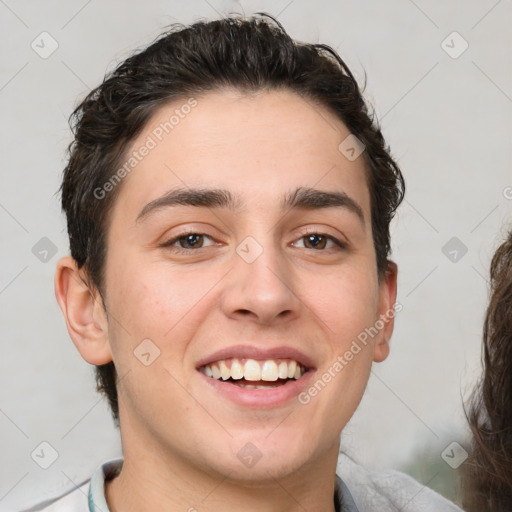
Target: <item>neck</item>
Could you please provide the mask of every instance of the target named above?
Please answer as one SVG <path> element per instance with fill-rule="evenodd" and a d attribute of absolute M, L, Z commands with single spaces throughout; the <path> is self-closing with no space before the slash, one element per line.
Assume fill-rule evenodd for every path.
<path fill-rule="evenodd" d="M 105 484 L 105 494 L 110 512 L 125 512 L 132 509 L 140 512 L 177 511 L 201 512 L 250 510 L 256 512 L 272 510 L 295 512 L 307 510 L 334 512 L 334 496 L 336 464 L 338 456 L 338 444 L 332 447 L 326 455 L 290 473 L 284 469 L 273 477 L 269 474 L 257 480 L 239 480 L 236 469 L 228 469 L 224 475 L 199 466 L 179 454 L 161 446 L 152 446 L 151 442 L 138 436 L 126 436 L 123 431 L 123 446 L 124 462 L 120 475 Z"/>

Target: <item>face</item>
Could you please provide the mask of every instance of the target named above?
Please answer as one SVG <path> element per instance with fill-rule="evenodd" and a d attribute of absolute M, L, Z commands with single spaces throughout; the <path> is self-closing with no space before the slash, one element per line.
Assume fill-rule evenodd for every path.
<path fill-rule="evenodd" d="M 373 361 L 385 359 L 393 322 L 388 322 L 362 344 L 360 334 L 373 325 L 391 308 L 395 298 L 395 275 L 378 280 L 371 227 L 370 202 L 363 159 L 348 160 L 337 148 L 350 133 L 334 115 L 288 91 L 263 92 L 249 96 L 227 89 L 197 98 L 190 110 L 177 101 L 160 109 L 134 143 L 128 153 L 156 143 L 126 176 L 111 215 L 105 281 L 109 349 L 120 379 L 118 385 L 122 437 L 126 456 L 130 443 L 140 443 L 148 451 L 216 473 L 234 472 L 241 479 L 280 477 L 337 459 L 339 434 L 361 400 Z M 172 129 L 165 125 L 177 110 L 182 114 L 172 121 Z"/>

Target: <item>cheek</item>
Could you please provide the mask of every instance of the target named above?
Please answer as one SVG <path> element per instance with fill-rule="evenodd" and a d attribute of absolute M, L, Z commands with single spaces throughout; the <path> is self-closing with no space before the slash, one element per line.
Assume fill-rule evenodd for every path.
<path fill-rule="evenodd" d="M 149 338 L 160 350 L 158 364 L 173 371 L 181 373 L 181 367 L 189 341 L 193 338 L 200 324 L 208 314 L 208 308 L 212 308 L 212 286 L 219 280 L 217 276 L 184 269 L 178 271 L 165 262 L 157 262 L 137 260 L 132 265 L 128 262 L 121 267 L 111 268 L 110 279 L 109 308 L 113 319 L 109 324 L 109 334 L 116 364 L 120 370 L 138 366 L 139 362 L 132 357 L 134 352 L 142 341 Z"/>
<path fill-rule="evenodd" d="M 128 330 L 141 334 L 151 334 L 162 338 L 187 312 L 191 312 L 204 294 L 206 286 L 205 282 L 197 278 L 197 274 L 184 272 L 177 273 L 163 264 L 139 260 L 132 265 L 128 264 L 111 272 L 110 277 L 111 284 L 109 298 L 111 311 L 126 323 Z"/>
<path fill-rule="evenodd" d="M 374 325 L 377 315 L 377 307 L 374 301 L 371 283 L 368 283 L 369 294 L 357 287 L 351 287 L 347 285 L 337 295 L 330 295 L 331 303 L 325 302 L 329 312 L 324 315 L 325 323 L 330 326 L 328 356 L 311 386 L 306 392 L 310 397 L 312 409 L 319 418 L 323 418 L 321 429 L 332 431 L 338 431 L 347 423 L 357 408 L 364 393 L 373 363 L 373 350 L 375 339 L 366 335 L 365 330 Z"/>
<path fill-rule="evenodd" d="M 373 279 L 368 269 L 358 269 L 354 267 L 331 277 L 323 282 L 323 286 L 316 288 L 312 300 L 315 305 L 317 315 L 329 329 L 330 334 L 340 349 L 361 333 L 366 328 L 374 323 L 378 312 L 378 287 L 376 279 Z"/>

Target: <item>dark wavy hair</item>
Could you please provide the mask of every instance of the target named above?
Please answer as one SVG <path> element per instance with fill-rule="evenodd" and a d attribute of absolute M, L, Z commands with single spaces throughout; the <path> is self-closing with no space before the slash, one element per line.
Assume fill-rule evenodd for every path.
<path fill-rule="evenodd" d="M 372 230 L 379 278 L 389 269 L 390 239 L 389 226 L 396 209 L 402 200 L 405 188 L 403 177 L 398 166 L 391 156 L 377 123 L 369 112 L 357 83 L 348 67 L 333 49 L 324 44 L 306 44 L 295 42 L 275 19 L 263 12 L 248 19 L 237 16 L 206 22 L 200 21 L 187 27 L 180 24 L 173 25 L 147 48 L 132 55 L 105 77 L 104 81 L 87 95 L 69 118 L 74 138 L 68 149 L 69 159 L 64 171 L 62 186 L 62 207 L 66 215 L 71 255 L 104 300 L 104 265 L 107 252 L 106 241 L 110 212 L 122 185 L 117 186 L 100 200 L 93 193 L 112 178 L 132 142 L 158 108 L 167 103 L 191 95 L 198 96 L 229 87 L 243 92 L 286 89 L 333 112 L 365 146 L 364 154 L 371 205 Z M 96 367 L 97 390 L 107 395 L 115 421 L 118 425 L 118 409 L 115 366 L 111 363 Z"/>
<path fill-rule="evenodd" d="M 466 465 L 464 502 L 465 509 L 469 512 L 512 512 L 512 230 L 494 254 L 490 270 L 490 299 L 485 318 L 483 333 L 483 374 L 471 398 L 467 416 L 473 436 L 471 453 Z"/>

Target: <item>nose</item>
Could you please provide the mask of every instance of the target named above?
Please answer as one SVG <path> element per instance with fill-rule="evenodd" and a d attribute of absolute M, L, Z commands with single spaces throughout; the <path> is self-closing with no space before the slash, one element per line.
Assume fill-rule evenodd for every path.
<path fill-rule="evenodd" d="M 271 325 L 288 322 L 299 315 L 302 304 L 296 289 L 298 281 L 292 269 L 279 249 L 272 246 L 270 242 L 265 244 L 259 244 L 253 239 L 248 245 L 240 244 L 233 256 L 233 269 L 228 275 L 228 282 L 220 298 L 223 311 L 229 318 L 247 320 L 264 325 Z"/>

